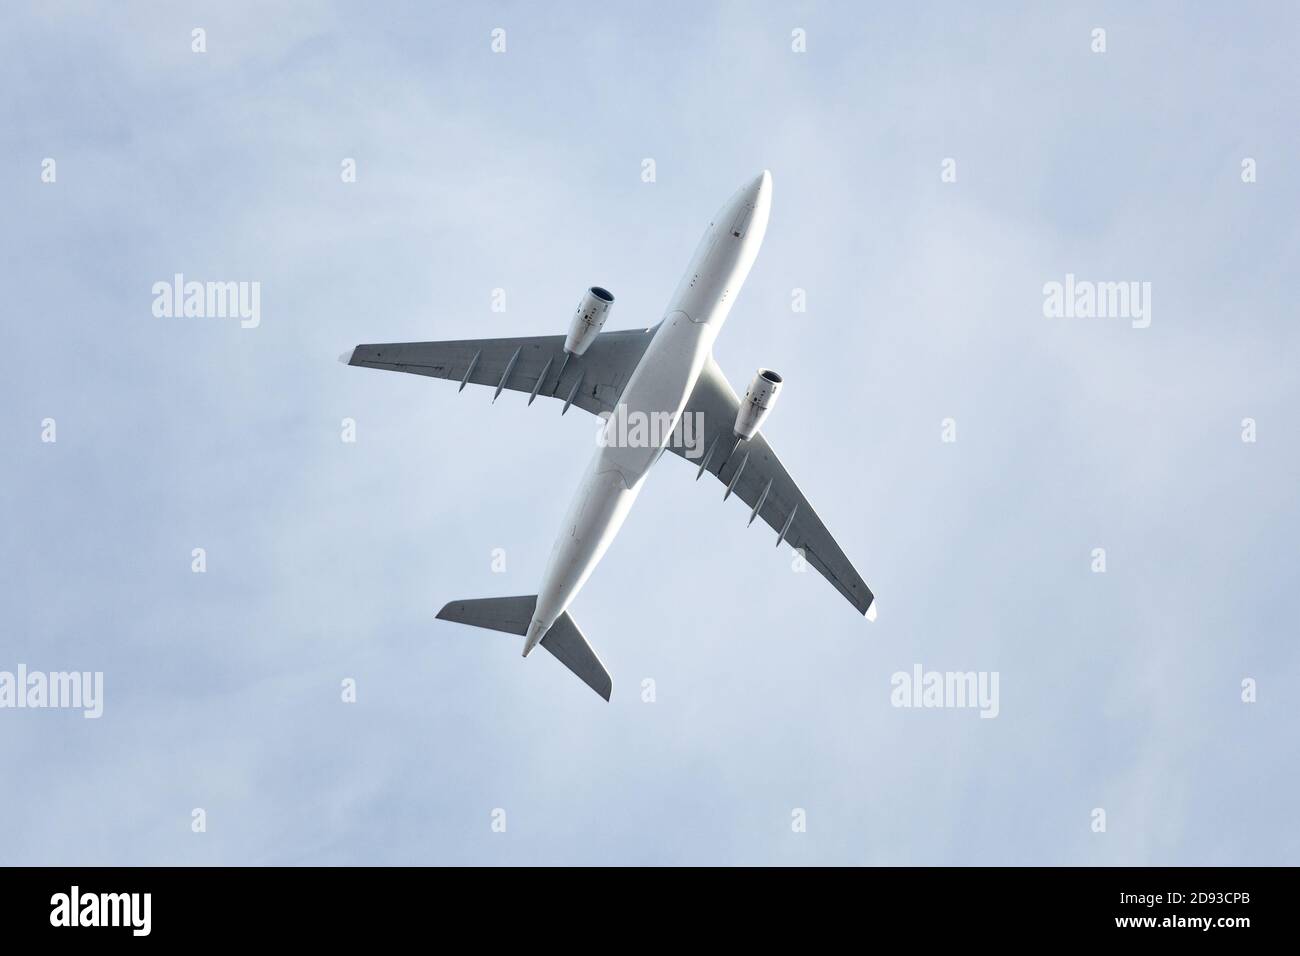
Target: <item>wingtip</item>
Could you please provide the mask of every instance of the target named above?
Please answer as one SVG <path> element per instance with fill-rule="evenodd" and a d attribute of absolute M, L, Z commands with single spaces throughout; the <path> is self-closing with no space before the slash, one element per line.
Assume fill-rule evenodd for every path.
<path fill-rule="evenodd" d="M 877 603 L 874 599 L 865 613 L 865 616 L 867 620 L 874 623 L 877 618 Z"/>
<path fill-rule="evenodd" d="M 338 356 L 338 360 L 341 364 L 348 365 L 352 365 L 352 359 L 357 349 L 355 348 L 345 351 Z"/>

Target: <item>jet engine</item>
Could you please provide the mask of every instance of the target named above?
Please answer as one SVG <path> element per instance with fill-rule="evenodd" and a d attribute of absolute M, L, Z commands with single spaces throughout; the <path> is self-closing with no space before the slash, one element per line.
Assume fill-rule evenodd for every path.
<path fill-rule="evenodd" d="M 734 432 L 738 439 L 750 439 L 756 433 L 771 410 L 774 406 L 783 382 L 782 376 L 773 370 L 759 368 L 754 378 L 740 404 L 734 426 Z"/>
<path fill-rule="evenodd" d="M 593 286 L 585 292 L 574 315 L 564 346 L 566 353 L 582 355 L 599 334 L 608 316 L 615 297 L 605 288 Z"/>

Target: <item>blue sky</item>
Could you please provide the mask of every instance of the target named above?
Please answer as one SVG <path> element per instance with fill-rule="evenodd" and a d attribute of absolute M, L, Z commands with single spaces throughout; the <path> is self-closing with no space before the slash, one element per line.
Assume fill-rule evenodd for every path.
<path fill-rule="evenodd" d="M 4 441 L 0 667 L 104 672 L 104 717 L 54 710 L 0 710 L 2 863 L 1295 864 L 1300 857 L 1294 593 L 1297 577 L 1296 361 L 1298 19 L 1288 4 L 866 7 L 857 4 L 443 5 L 147 4 L 12 6 L 0 36 L 0 253 L 11 359 L 0 384 Z M 819 576 L 792 572 L 790 551 L 676 458 L 661 461 L 617 542 L 571 610 L 615 678 L 607 705 L 545 655 L 520 660 L 517 639 L 433 620 L 448 599 L 534 592 L 564 509 L 593 447 L 594 419 L 543 402 L 337 364 L 355 343 L 563 333 L 582 289 L 600 283 L 617 295 L 610 328 L 656 322 L 710 214 L 760 168 L 772 169 L 775 201 L 765 246 L 715 351 L 737 389 L 763 364 L 787 381 L 765 433 L 879 598 L 879 622 L 867 625 Z M 1000 715 L 891 707 L 891 674 L 913 668 L 999 673 Z M 154 317 L 151 287 L 175 275 L 261 283 L 261 322 Z M 1043 285 L 1066 277 L 1152 283 L 1152 323 L 1043 316 Z M 207 573 L 190 572 L 194 547 L 207 550 Z M 342 419 L 357 421 L 357 442 L 340 441 Z"/>

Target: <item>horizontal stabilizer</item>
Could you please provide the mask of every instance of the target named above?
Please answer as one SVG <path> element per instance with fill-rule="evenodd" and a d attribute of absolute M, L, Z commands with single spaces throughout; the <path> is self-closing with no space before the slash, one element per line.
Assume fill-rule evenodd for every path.
<path fill-rule="evenodd" d="M 526 634 L 536 605 L 537 595 L 498 597 L 449 602 L 436 616 L 440 619 L 522 636 Z M 606 669 L 579 629 L 569 613 L 565 612 L 554 623 L 539 644 L 608 702 L 612 691 L 612 681 Z"/>
<path fill-rule="evenodd" d="M 527 632 L 536 603 L 536 595 L 464 600 L 448 603 L 438 614 L 436 618 L 522 636 Z"/>

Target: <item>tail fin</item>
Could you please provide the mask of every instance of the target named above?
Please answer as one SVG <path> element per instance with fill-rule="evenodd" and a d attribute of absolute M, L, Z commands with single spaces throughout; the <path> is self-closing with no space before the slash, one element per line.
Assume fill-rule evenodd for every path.
<path fill-rule="evenodd" d="M 536 594 L 496 598 L 473 599 L 448 603 L 436 616 L 441 619 L 522 636 L 527 633 L 536 604 Z M 604 666 L 569 614 L 565 612 L 554 622 L 539 644 L 603 698 L 609 701 L 612 689 L 612 681 Z"/>

